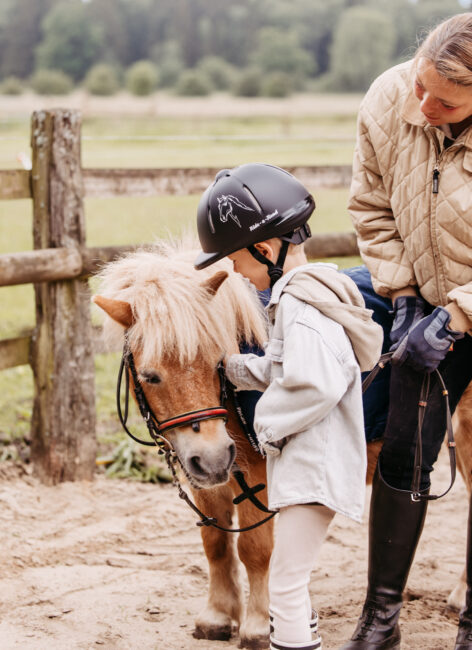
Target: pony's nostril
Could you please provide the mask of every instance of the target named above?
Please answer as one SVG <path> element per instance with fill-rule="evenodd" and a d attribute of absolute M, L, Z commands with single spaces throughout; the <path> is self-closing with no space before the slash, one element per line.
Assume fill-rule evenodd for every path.
<path fill-rule="evenodd" d="M 235 459 L 236 455 L 236 447 L 234 443 L 231 443 L 228 448 L 229 452 L 229 462 L 226 469 L 230 469 Z"/>
<path fill-rule="evenodd" d="M 201 464 L 201 460 L 199 456 L 194 456 L 189 460 L 190 464 L 192 472 L 192 473 L 196 474 L 205 475 L 206 473 Z"/>

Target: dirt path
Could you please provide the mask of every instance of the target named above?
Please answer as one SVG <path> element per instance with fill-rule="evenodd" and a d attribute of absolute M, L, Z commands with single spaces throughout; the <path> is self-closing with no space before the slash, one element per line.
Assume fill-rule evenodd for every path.
<path fill-rule="evenodd" d="M 149 97 L 141 98 L 135 97 L 123 92 L 113 97 L 105 97 L 91 96 L 81 90 L 76 90 L 71 95 L 56 97 L 45 97 L 26 92 L 19 96 L 0 96 L 0 114 L 4 117 L 17 118 L 21 115 L 29 115 L 35 110 L 51 109 L 61 107 L 79 110 L 85 116 L 115 116 L 174 117 L 211 117 L 272 116 L 297 117 L 306 116 L 346 115 L 351 116 L 357 113 L 361 98 L 361 94 L 300 94 L 280 99 L 235 97 L 224 94 L 214 94 L 208 97 L 182 97 L 165 93 L 157 93 Z"/>
<path fill-rule="evenodd" d="M 94 483 L 67 483 L 54 488 L 42 486 L 29 476 L 20 479 L 0 479 L 1 555 L 0 594 L 0 648 L 35 650 L 95 649 L 216 650 L 237 647 L 237 638 L 229 642 L 196 641 L 192 637 L 193 619 L 206 600 L 207 568 L 192 514 L 170 486 L 164 487 L 98 478 Z M 409 585 L 408 598 L 402 617 L 403 650 L 445 650 L 453 647 L 457 616 L 446 611 L 446 598 L 461 570 L 465 551 L 466 493 L 459 477 L 452 494 L 431 506 Z M 365 579 L 367 524 L 360 526 L 338 516 L 332 527 L 322 554 L 320 568 L 313 573 L 312 594 L 319 610 L 325 650 L 337 649 L 350 635 L 363 598 Z M 437 484 L 446 485 L 448 478 L 447 458 L 442 455 L 434 478 Z"/>

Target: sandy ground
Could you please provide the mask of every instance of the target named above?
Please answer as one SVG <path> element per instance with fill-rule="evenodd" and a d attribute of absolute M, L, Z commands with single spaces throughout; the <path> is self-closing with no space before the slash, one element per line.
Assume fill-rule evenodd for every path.
<path fill-rule="evenodd" d="M 0 649 L 5 650 L 22 648 L 28 650 L 103 649 L 215 650 L 238 647 L 237 635 L 231 642 L 196 641 L 192 638 L 193 620 L 204 603 L 207 584 L 207 567 L 192 513 L 179 498 L 172 487 L 98 478 L 92 483 L 69 483 L 47 488 L 29 476 L 13 477 L 3 463 L 0 467 L 1 566 L 0 583 Z M 457 615 L 446 610 L 446 599 L 461 570 L 465 549 L 466 491 L 459 477 L 451 495 L 431 505 L 422 539 L 408 585 L 407 599 L 402 616 L 403 650 L 444 650 L 453 648 Z M 365 586 L 367 522 L 361 526 L 338 516 L 331 527 L 318 569 L 313 572 L 311 587 L 314 602 L 319 610 L 325 650 L 336 649 L 349 637 L 360 609 Z M 441 456 L 434 478 L 437 489 L 448 482 L 447 457 Z"/>

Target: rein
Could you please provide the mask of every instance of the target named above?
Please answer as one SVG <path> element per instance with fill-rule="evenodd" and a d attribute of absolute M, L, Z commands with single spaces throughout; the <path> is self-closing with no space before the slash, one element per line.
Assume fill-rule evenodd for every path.
<path fill-rule="evenodd" d="M 200 432 L 200 421 L 220 418 L 226 422 L 228 418 L 228 411 L 225 406 L 230 390 L 235 398 L 233 389 L 227 380 L 223 364 L 220 360 L 217 367 L 220 383 L 220 398 L 221 406 L 201 409 L 184 413 L 172 418 L 159 422 L 151 408 L 146 397 L 137 373 L 133 356 L 125 333 L 123 353 L 118 375 L 116 397 L 118 414 L 121 425 L 130 438 L 139 443 L 148 446 L 157 446 L 159 454 L 163 454 L 173 478 L 173 485 L 177 487 L 179 495 L 200 518 L 196 525 L 201 527 L 210 526 L 225 532 L 239 533 L 249 531 L 263 524 L 275 516 L 276 512 L 269 510 L 255 495 L 266 487 L 263 483 L 259 484 L 253 487 L 248 486 L 243 473 L 237 465 L 233 463 L 232 474 L 243 492 L 232 500 L 236 506 L 247 498 L 256 508 L 268 514 L 268 516 L 252 525 L 242 528 L 227 528 L 218 524 L 217 519 L 204 514 L 190 498 L 183 488 L 176 471 L 175 466 L 177 462 L 181 464 L 177 454 L 171 443 L 163 434 L 169 430 L 180 427 L 191 425 L 194 432 Z M 142 440 L 131 433 L 127 425 L 129 410 L 129 392 L 130 385 L 129 374 L 132 378 L 134 392 L 140 413 L 145 422 L 152 441 Z M 235 399 L 236 412 L 240 420 L 241 425 L 253 448 L 258 450 L 257 443 L 250 431 L 239 405 Z M 123 375 L 125 373 L 125 409 L 123 414 L 121 406 L 121 390 Z"/>
<path fill-rule="evenodd" d="M 379 462 L 378 469 L 380 478 L 389 488 L 396 491 L 410 494 L 413 502 L 436 500 L 443 497 L 451 490 L 456 478 L 456 445 L 453 434 L 452 419 L 449 402 L 448 391 L 440 372 L 436 369 L 434 373 L 441 387 L 446 413 L 447 444 L 449 455 L 451 475 L 450 483 L 447 489 L 439 495 L 428 494 L 426 489 L 421 490 L 422 454 L 422 432 L 426 408 L 429 398 L 431 374 L 425 372 L 421 388 L 418 406 L 418 419 L 414 463 L 414 469 L 411 490 L 403 490 L 389 485 L 382 476 Z M 387 352 L 381 356 L 375 368 L 371 371 L 362 384 L 362 391 L 365 392 L 380 371 L 391 359 L 393 352 Z"/>

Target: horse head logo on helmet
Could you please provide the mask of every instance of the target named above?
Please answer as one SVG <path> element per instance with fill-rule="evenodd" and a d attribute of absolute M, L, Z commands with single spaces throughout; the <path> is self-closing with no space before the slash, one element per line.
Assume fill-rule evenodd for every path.
<path fill-rule="evenodd" d="M 241 224 L 237 216 L 233 211 L 233 207 L 236 206 L 245 210 L 248 211 L 254 212 L 253 208 L 250 207 L 241 202 L 238 198 L 232 195 L 220 195 L 217 199 L 220 221 L 224 223 L 228 222 L 228 217 L 231 218 L 241 229 Z"/>

